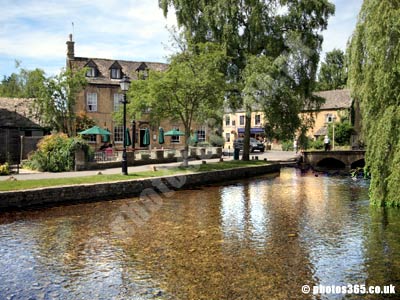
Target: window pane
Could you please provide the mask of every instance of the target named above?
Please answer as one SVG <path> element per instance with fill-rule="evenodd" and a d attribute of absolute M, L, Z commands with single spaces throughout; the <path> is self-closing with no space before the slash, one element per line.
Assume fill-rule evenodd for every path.
<path fill-rule="evenodd" d="M 240 116 L 240 125 L 244 125 L 244 116 Z"/>
<path fill-rule="evenodd" d="M 205 142 L 206 140 L 206 133 L 204 128 L 202 128 L 198 130 L 197 131 L 198 142 Z"/>
<path fill-rule="evenodd" d="M 114 142 L 118 143 L 122 143 L 123 141 L 123 126 L 119 125 L 118 126 L 114 126 Z"/>
<path fill-rule="evenodd" d="M 171 142 L 174 143 L 179 143 L 180 141 L 180 136 L 171 136 Z M 179 127 L 173 127 L 173 130 L 175 130 L 179 131 Z"/>
<path fill-rule="evenodd" d="M 120 79 L 121 78 L 120 73 L 121 75 L 121 70 L 119 69 L 114 69 L 116 68 L 112 69 L 111 70 L 111 78 L 118 79 Z"/>
<path fill-rule="evenodd" d="M 230 142 L 230 133 L 226 133 L 225 136 L 225 138 L 226 142 Z"/>
<path fill-rule="evenodd" d="M 97 94 L 95 93 L 87 93 L 87 111 L 92 112 L 96 112 L 97 110 Z"/>
<path fill-rule="evenodd" d="M 114 94 L 113 104 L 114 110 L 115 112 L 119 111 L 120 108 L 122 104 L 121 102 L 123 99 L 123 94 L 116 94 L 118 93 Z"/>
<path fill-rule="evenodd" d="M 225 121 L 226 119 L 226 126 L 229 126 L 230 124 L 230 117 L 231 116 L 227 115 Z"/>

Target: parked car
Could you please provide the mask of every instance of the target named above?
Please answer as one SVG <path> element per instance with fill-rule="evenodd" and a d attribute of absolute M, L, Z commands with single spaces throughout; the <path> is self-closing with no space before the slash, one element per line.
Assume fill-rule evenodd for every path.
<path fill-rule="evenodd" d="M 264 152 L 265 150 L 265 145 L 261 142 L 254 138 L 250 138 L 250 152 L 254 152 L 255 150 L 259 150 L 260 152 Z M 243 150 L 243 138 L 239 138 L 234 141 L 234 149 L 238 149 Z"/>

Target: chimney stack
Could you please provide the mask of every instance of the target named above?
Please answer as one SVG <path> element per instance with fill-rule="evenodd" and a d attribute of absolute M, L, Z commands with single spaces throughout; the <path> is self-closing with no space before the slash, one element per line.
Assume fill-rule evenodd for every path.
<path fill-rule="evenodd" d="M 74 42 L 72 36 L 72 34 L 69 34 L 69 41 L 66 42 L 67 46 L 67 59 L 69 60 L 73 60 L 75 58 L 74 53 Z"/>

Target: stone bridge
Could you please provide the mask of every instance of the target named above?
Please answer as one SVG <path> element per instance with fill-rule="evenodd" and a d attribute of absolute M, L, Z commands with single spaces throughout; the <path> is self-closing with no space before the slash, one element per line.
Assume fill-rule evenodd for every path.
<path fill-rule="evenodd" d="M 313 169 L 318 170 L 343 170 L 348 171 L 355 168 L 360 167 L 364 167 L 365 163 L 365 150 L 350 150 L 348 151 L 304 151 L 302 154 L 303 159 L 303 163 L 310 165 Z"/>

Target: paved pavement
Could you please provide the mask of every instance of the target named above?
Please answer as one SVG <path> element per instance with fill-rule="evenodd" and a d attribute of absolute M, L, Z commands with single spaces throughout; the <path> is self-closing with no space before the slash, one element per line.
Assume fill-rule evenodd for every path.
<path fill-rule="evenodd" d="M 121 168 L 109 168 L 111 169 L 95 170 L 86 171 L 68 172 L 53 173 L 47 172 L 39 172 L 28 170 L 21 169 L 19 174 L 12 175 L 18 180 L 43 179 L 58 178 L 66 178 L 86 176 L 96 175 L 99 171 L 103 174 L 121 174 Z M 284 161 L 293 160 L 296 156 L 295 152 L 287 151 L 271 151 L 267 151 L 263 153 L 256 152 L 250 154 L 250 158 L 257 155 L 259 160 L 263 160 L 265 157 L 269 161 Z M 178 166 L 182 163 L 180 162 L 176 162 L 174 163 L 168 163 L 164 164 L 136 166 L 128 167 L 128 173 L 133 173 L 143 171 L 147 171 L 152 170 L 152 167 L 155 166 L 160 169 L 170 168 Z M 224 160 L 233 160 L 232 152 L 230 156 L 223 156 Z M 188 164 L 201 164 L 201 160 L 193 160 Z M 214 162 L 218 162 L 220 159 L 207 159 L 206 161 L 209 163 Z M 0 181 L 6 180 L 11 176 L 0 176 Z"/>

